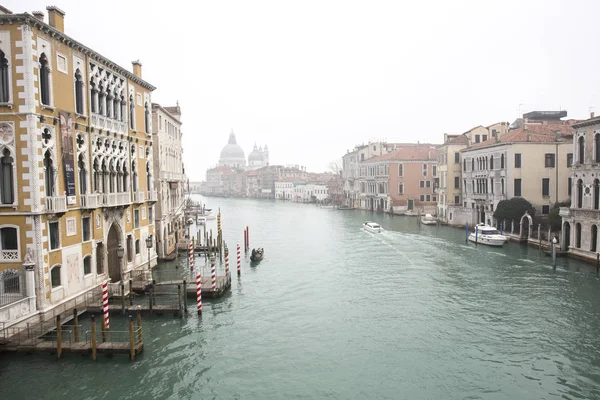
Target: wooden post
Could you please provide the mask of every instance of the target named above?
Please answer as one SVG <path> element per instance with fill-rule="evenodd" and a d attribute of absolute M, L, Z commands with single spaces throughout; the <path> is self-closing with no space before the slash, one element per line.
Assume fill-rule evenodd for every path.
<path fill-rule="evenodd" d="M 61 322 L 60 315 L 56 316 L 56 330 L 57 350 L 57 359 L 60 359 L 62 352 L 62 341 Z"/>
<path fill-rule="evenodd" d="M 124 284 L 122 280 L 121 281 L 120 285 L 121 293 L 121 300 L 122 310 L 122 314 L 125 314 L 125 301 Z"/>
<path fill-rule="evenodd" d="M 178 308 L 179 316 L 182 316 L 182 304 L 181 293 L 182 295 L 181 289 L 181 285 L 177 285 L 178 293 Z"/>
<path fill-rule="evenodd" d="M 106 319 L 102 318 L 101 330 L 102 336 L 102 342 L 106 342 L 106 338 L 107 336 L 105 320 Z"/>
<path fill-rule="evenodd" d="M 92 359 L 96 361 L 96 349 L 97 345 L 96 340 L 96 325 L 95 318 L 92 314 L 91 319 L 91 332 L 92 338 L 91 336 L 92 355 Z"/>
<path fill-rule="evenodd" d="M 467 221 L 466 226 L 466 237 L 465 239 L 468 244 L 469 231 L 468 224 L 468 223 Z"/>
<path fill-rule="evenodd" d="M 132 279 L 129 279 L 129 291 L 130 289 L 129 297 L 129 302 L 130 306 L 133 305 L 133 288 Z"/>
<path fill-rule="evenodd" d="M 187 298 L 187 284 L 185 278 L 183 281 L 183 298 L 184 310 L 187 314 L 188 309 Z"/>
<path fill-rule="evenodd" d="M 138 336 L 138 343 L 142 343 L 142 323 L 141 312 L 139 309 L 137 312 L 137 318 Z"/>
<path fill-rule="evenodd" d="M 73 311 L 74 317 L 74 342 L 78 342 L 79 340 L 79 336 L 78 317 L 78 313 L 76 307 Z"/>
<path fill-rule="evenodd" d="M 153 295 L 154 289 L 153 284 L 150 288 L 149 297 L 149 310 L 150 314 L 152 314 L 153 308 Z"/>
<path fill-rule="evenodd" d="M 129 315 L 129 326 L 130 346 L 130 360 L 134 362 L 135 354 L 135 344 L 134 329 L 133 320 L 131 315 Z"/>

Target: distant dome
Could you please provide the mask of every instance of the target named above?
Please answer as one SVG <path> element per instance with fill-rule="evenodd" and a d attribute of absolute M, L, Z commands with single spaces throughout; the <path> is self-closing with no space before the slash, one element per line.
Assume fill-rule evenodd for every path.
<path fill-rule="evenodd" d="M 221 160 L 240 160 L 245 161 L 245 154 L 242 148 L 237 144 L 235 135 L 232 130 L 230 134 L 228 143 L 222 150 L 220 156 Z"/>
<path fill-rule="evenodd" d="M 254 149 L 249 155 L 248 161 L 250 162 L 255 161 L 261 162 L 263 161 L 263 157 L 261 152 L 259 150 L 258 151 L 256 146 L 255 144 Z"/>

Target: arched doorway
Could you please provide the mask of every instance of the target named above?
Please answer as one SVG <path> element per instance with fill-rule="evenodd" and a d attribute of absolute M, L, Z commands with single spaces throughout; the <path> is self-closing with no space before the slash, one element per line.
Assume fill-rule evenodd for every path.
<path fill-rule="evenodd" d="M 532 217 L 526 212 L 522 217 L 520 221 L 520 238 L 523 239 L 529 239 L 530 231 L 530 229 L 533 224 Z"/>
<path fill-rule="evenodd" d="M 564 233 L 564 237 L 562 242 L 562 246 L 561 250 L 566 252 L 569 248 L 570 244 L 571 233 L 570 232 L 570 223 L 565 221 L 563 229 Z"/>
<path fill-rule="evenodd" d="M 581 240 L 582 228 L 580 223 L 576 223 L 575 226 L 575 247 L 577 248 L 581 248 Z"/>
<path fill-rule="evenodd" d="M 112 224 L 110 229 L 108 233 L 107 241 L 108 263 L 108 271 L 110 279 L 113 283 L 121 281 L 119 261 L 117 254 L 117 250 L 121 241 L 119 231 L 116 224 Z"/>

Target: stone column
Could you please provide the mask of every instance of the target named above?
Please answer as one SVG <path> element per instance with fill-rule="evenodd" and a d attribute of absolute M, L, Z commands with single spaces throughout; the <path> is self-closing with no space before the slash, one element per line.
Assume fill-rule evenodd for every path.
<path fill-rule="evenodd" d="M 36 303 L 36 297 L 35 288 L 36 284 L 35 279 L 35 264 L 33 261 L 33 251 L 29 252 L 32 249 L 28 249 L 28 254 L 25 259 L 23 266 L 25 269 L 25 281 L 26 295 L 28 299 L 29 303 L 29 312 L 33 312 L 37 310 Z M 31 257 L 29 257 L 29 253 L 31 253 Z"/>

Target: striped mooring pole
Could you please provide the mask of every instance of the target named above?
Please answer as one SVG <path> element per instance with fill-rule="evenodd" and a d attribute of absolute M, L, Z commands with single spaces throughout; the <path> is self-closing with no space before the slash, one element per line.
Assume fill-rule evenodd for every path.
<path fill-rule="evenodd" d="M 189 262 L 190 270 L 193 271 L 194 269 L 194 243 L 192 242 L 190 242 L 189 247 Z"/>
<path fill-rule="evenodd" d="M 202 314 L 202 281 L 200 269 L 198 269 L 196 276 L 197 296 L 197 310 L 198 314 Z"/>
<path fill-rule="evenodd" d="M 237 271 L 238 277 L 241 273 L 241 261 L 240 250 L 240 246 L 241 245 L 237 244 Z"/>
<path fill-rule="evenodd" d="M 102 285 L 102 291 L 103 311 L 103 315 L 105 328 L 108 329 L 110 328 L 109 310 L 108 303 L 108 283 L 106 280 Z"/>
<path fill-rule="evenodd" d="M 212 286 L 212 290 L 215 291 L 216 291 L 216 270 L 215 265 L 215 261 L 214 257 L 211 261 L 211 272 Z"/>
<path fill-rule="evenodd" d="M 225 255 L 225 267 L 226 277 L 229 277 L 229 252 L 227 251 Z"/>

